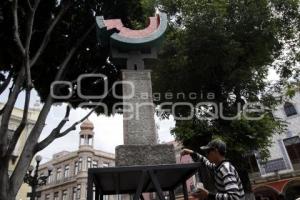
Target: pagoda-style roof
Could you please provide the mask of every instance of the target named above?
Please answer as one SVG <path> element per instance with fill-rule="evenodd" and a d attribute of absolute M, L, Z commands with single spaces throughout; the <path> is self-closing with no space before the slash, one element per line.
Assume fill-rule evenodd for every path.
<path fill-rule="evenodd" d="M 110 19 L 106 20 L 101 16 L 96 17 L 97 26 L 98 32 L 98 39 L 102 40 L 106 38 L 102 36 L 106 36 L 112 33 L 110 36 L 110 46 L 127 51 L 128 50 L 141 50 L 144 48 L 149 48 L 157 46 L 160 42 L 163 35 L 167 28 L 167 14 L 161 13 L 149 18 L 149 25 L 145 29 L 139 30 L 133 30 L 125 27 L 120 19 Z"/>

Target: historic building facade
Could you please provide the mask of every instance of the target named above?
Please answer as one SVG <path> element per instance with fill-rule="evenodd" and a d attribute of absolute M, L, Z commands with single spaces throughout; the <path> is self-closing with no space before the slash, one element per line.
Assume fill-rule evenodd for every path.
<path fill-rule="evenodd" d="M 87 195 L 86 191 L 87 187 L 88 168 L 110 167 L 115 165 L 115 158 L 114 154 L 109 153 L 94 149 L 93 145 L 94 143 L 94 134 L 93 130 L 94 126 L 88 119 L 82 123 L 80 127 L 81 131 L 79 133 L 79 147 L 78 151 L 72 152 L 64 151 L 53 155 L 53 159 L 48 162 L 41 165 L 39 171 L 40 175 L 48 175 L 48 167 L 49 165 L 53 166 L 53 169 L 46 185 L 39 187 L 38 191 L 39 195 L 39 200 L 85 200 Z M 108 197 L 105 198 L 108 200 Z"/>
<path fill-rule="evenodd" d="M 300 93 L 298 92 L 292 99 L 287 101 L 278 107 L 273 113 L 274 116 L 278 117 L 287 122 L 287 131 L 279 135 L 275 135 L 273 138 L 273 144 L 270 148 L 271 157 L 269 158 L 267 162 L 263 163 L 259 161 L 259 155 L 257 154 L 249 157 L 249 164 L 250 176 L 253 187 L 253 189 L 257 199 L 270 200 L 275 200 L 284 197 L 289 200 L 293 200 L 300 197 Z"/>
<path fill-rule="evenodd" d="M 33 127 L 36 122 L 40 110 L 36 108 L 30 108 L 28 111 L 28 119 L 25 127 L 20 137 L 14 150 L 10 165 L 9 166 L 9 170 L 10 176 L 13 171 L 17 163 L 19 156 L 20 155 L 22 151 L 27 138 Z M 9 131 L 12 137 L 12 133 L 16 130 L 20 123 L 22 119 L 23 114 L 23 110 L 19 108 L 15 107 L 12 112 L 12 114 L 9 123 Z M 27 198 L 27 194 L 30 190 L 29 186 L 28 185 L 24 183 L 21 187 L 17 195 L 16 200 L 26 200 Z M 0 108 L 1 108 L 5 105 L 2 103 L 0 103 Z M 0 117 L 0 124 L 1 122 L 1 115 Z"/>

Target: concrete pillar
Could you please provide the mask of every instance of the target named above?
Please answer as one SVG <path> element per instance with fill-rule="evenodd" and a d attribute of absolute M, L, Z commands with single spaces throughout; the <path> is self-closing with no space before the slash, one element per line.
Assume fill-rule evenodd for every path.
<path fill-rule="evenodd" d="M 151 70 L 122 70 L 123 81 L 131 83 L 131 85 L 127 84 L 123 84 L 123 96 L 125 97 L 123 101 L 125 108 L 123 113 L 124 119 L 123 124 L 124 144 L 130 144 L 128 145 L 137 144 L 157 144 L 157 137 L 155 129 L 155 124 L 154 115 L 155 109 L 153 103 L 152 97 Z M 132 94 L 134 95 L 130 98 L 125 98 L 130 96 Z"/>
<path fill-rule="evenodd" d="M 116 166 L 146 165 L 165 164 L 171 164 L 176 162 L 174 148 L 172 144 L 157 144 L 157 135 L 154 117 L 155 109 L 153 102 L 152 95 L 151 72 L 150 70 L 145 70 L 142 69 L 138 70 L 122 70 L 123 81 L 127 81 L 123 84 L 123 117 L 124 145 L 116 146 Z"/>

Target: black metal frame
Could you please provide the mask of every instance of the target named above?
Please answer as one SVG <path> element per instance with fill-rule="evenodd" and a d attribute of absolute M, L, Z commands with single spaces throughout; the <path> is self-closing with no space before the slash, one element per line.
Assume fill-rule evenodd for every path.
<path fill-rule="evenodd" d="M 142 193 L 147 192 L 156 192 L 160 200 L 165 200 L 163 193 L 164 191 L 168 191 L 169 193 L 170 200 L 175 200 L 175 190 L 178 186 L 182 185 L 183 189 L 184 199 L 188 200 L 188 192 L 186 184 L 186 181 L 196 173 L 200 165 L 199 163 L 194 163 L 190 164 L 177 164 L 167 165 L 145 166 L 119 167 L 103 168 L 93 168 L 88 170 L 88 183 L 87 200 L 93 200 L 93 186 L 95 185 L 96 190 L 95 193 L 95 200 L 103 200 L 103 195 L 126 194 L 134 194 L 133 200 L 143 200 L 143 196 Z M 136 187 L 129 190 L 120 190 L 120 184 L 118 174 L 125 174 L 129 172 L 135 172 L 142 175 L 139 178 L 138 184 Z M 162 188 L 160 184 L 157 176 L 157 172 L 163 172 L 163 170 L 173 170 L 177 170 L 179 177 L 175 184 L 171 185 L 166 188 Z M 101 185 L 97 180 L 97 175 L 102 175 L 105 174 L 111 174 L 114 178 L 114 191 L 104 191 Z M 155 188 L 150 189 L 151 182 Z"/>
<path fill-rule="evenodd" d="M 27 173 L 26 173 L 23 181 L 28 184 L 31 188 L 31 192 L 29 192 L 27 193 L 27 197 L 30 197 L 30 200 L 34 200 L 37 198 L 35 197 L 40 197 L 41 192 L 38 192 L 36 191 L 38 186 L 42 186 L 47 184 L 46 183 L 51 173 L 51 170 L 48 170 L 48 175 L 40 176 L 39 177 L 38 170 L 39 172 L 40 161 L 37 161 L 37 163 L 34 172 L 28 170 Z M 32 174 L 33 172 L 33 176 Z"/>

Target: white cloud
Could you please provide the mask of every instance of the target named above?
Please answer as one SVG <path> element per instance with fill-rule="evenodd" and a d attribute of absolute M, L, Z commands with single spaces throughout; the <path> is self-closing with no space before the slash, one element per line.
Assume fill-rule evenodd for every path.
<path fill-rule="evenodd" d="M 279 74 L 277 74 L 276 70 L 272 68 L 269 68 L 268 73 L 267 80 L 273 82 L 274 81 L 278 81 L 280 79 Z"/>
<path fill-rule="evenodd" d="M 175 127 L 175 122 L 173 117 L 171 116 L 170 115 L 169 119 L 159 120 L 159 118 L 157 117 L 155 117 L 156 124 L 158 125 L 158 132 L 159 140 L 162 144 L 162 142 L 166 142 L 173 141 L 174 139 L 174 138 L 170 133 L 171 129 Z"/>

